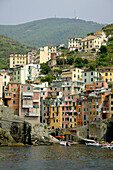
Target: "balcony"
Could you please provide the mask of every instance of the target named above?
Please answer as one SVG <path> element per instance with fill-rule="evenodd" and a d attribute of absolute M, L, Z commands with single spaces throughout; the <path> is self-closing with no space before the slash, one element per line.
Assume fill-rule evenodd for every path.
<path fill-rule="evenodd" d="M 33 100 L 33 102 L 39 102 L 40 100 L 39 99 L 35 100 L 37 99 Z"/>
<path fill-rule="evenodd" d="M 33 92 L 23 92 L 22 95 L 25 96 L 33 96 Z"/>
<path fill-rule="evenodd" d="M 22 108 L 33 108 L 33 105 L 24 105 L 26 104 L 22 105 Z"/>
<path fill-rule="evenodd" d="M 103 111 L 103 113 L 109 113 L 109 110 L 105 110 L 107 111 Z"/>
<path fill-rule="evenodd" d="M 32 97 L 27 97 L 23 96 L 22 99 L 23 100 L 32 100 Z"/>
<path fill-rule="evenodd" d="M 34 117 L 40 116 L 40 113 L 25 113 L 26 118 L 27 116 Z"/>

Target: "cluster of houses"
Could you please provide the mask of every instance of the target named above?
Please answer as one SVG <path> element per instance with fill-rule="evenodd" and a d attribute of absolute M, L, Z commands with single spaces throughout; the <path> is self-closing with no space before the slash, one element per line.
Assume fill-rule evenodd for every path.
<path fill-rule="evenodd" d="M 32 128 L 35 124 L 42 123 L 46 123 L 50 129 L 63 128 L 73 128 L 85 125 L 91 121 L 106 119 L 111 117 L 113 113 L 113 89 L 108 87 L 108 85 L 113 83 L 113 68 L 99 68 L 94 71 L 88 71 L 78 68 L 74 68 L 64 69 L 60 75 L 54 80 L 48 86 L 48 82 L 41 82 L 40 79 L 41 75 L 40 68 L 40 64 L 48 61 L 56 58 L 61 54 L 54 45 L 49 45 L 39 49 L 39 51 L 29 51 L 26 55 L 18 54 L 10 54 L 10 68 L 6 70 L 0 70 L 0 106 L 6 105 L 5 106 L 13 108 L 15 115 L 17 115 L 24 118 L 24 120 L 29 122 L 32 124 Z M 68 40 L 68 44 L 73 44 L 74 40 L 74 46 L 69 45 L 68 48 L 74 47 L 79 49 L 80 42 L 82 48 L 89 50 L 91 48 L 100 48 L 100 43 L 104 43 L 106 38 L 104 32 L 102 31 L 95 34 L 97 35 L 90 36 L 89 34 L 89 38 L 79 39 L 78 37 L 78 42 L 76 38 L 71 42 L 71 39 Z M 88 46 L 83 46 L 85 42 Z"/>

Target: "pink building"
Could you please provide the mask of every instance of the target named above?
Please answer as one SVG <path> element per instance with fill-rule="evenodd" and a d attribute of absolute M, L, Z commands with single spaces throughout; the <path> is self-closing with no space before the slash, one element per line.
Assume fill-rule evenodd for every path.
<path fill-rule="evenodd" d="M 101 87 L 102 89 L 102 87 L 106 89 L 108 88 L 108 84 L 106 82 L 102 81 L 97 81 L 96 84 L 96 88 L 97 88 Z"/>
<path fill-rule="evenodd" d="M 25 120 L 29 122 L 30 124 L 31 122 L 32 128 L 35 124 L 40 123 L 40 92 L 39 88 L 35 87 L 31 86 L 33 85 L 23 84 L 25 85 L 20 85 L 20 90 L 19 88 L 20 93 L 19 104 L 19 116 L 24 117 L 25 117 Z"/>

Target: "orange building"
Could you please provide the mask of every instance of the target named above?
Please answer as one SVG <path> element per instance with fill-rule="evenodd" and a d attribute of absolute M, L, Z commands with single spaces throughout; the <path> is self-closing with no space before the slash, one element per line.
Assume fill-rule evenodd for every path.
<path fill-rule="evenodd" d="M 12 82 L 11 81 L 8 85 L 8 87 L 5 91 L 4 97 L 5 105 L 6 105 L 13 108 L 15 113 L 15 114 L 19 115 L 19 89 L 20 83 Z"/>

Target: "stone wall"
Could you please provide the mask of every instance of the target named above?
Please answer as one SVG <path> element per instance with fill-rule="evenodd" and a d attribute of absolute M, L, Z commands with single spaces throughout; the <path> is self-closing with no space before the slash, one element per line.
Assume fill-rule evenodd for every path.
<path fill-rule="evenodd" d="M 20 116 L 14 115 L 14 110 L 11 108 L 3 106 L 1 106 L 0 109 L 0 144 L 7 144 L 11 142 L 20 143 L 20 142 L 24 143 L 28 143 L 32 142 L 30 141 L 31 125 L 28 123 L 23 120 L 25 119 L 18 117 Z"/>

